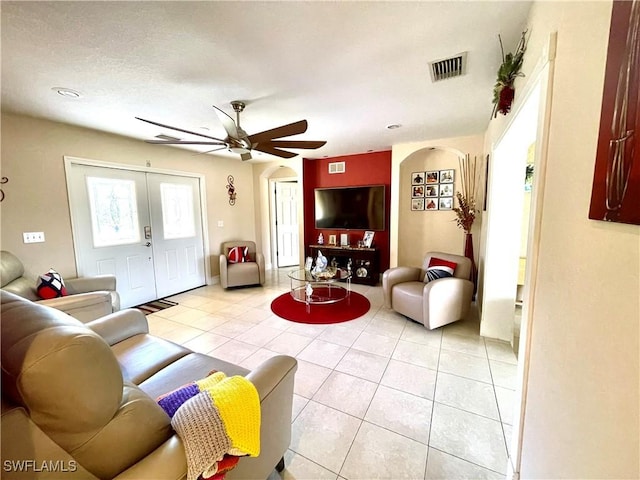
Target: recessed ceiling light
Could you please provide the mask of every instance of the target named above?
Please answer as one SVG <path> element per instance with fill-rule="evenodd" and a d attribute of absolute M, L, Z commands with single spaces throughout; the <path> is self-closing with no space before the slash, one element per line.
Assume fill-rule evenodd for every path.
<path fill-rule="evenodd" d="M 397 129 L 401 127 L 401 125 L 399 124 L 389 124 L 391 125 L 387 125 L 386 128 L 391 130 L 393 129 Z"/>
<path fill-rule="evenodd" d="M 68 88 L 62 87 L 53 87 L 52 90 L 59 94 L 59 95 L 70 98 L 79 98 L 83 95 L 79 92 Z"/>

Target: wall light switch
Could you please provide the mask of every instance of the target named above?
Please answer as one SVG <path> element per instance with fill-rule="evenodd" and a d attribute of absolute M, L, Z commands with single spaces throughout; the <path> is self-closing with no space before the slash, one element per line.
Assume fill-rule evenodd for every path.
<path fill-rule="evenodd" d="M 220 227 L 224 227 L 224 221 L 220 220 L 217 221 L 217 226 Z"/>
<path fill-rule="evenodd" d="M 23 242 L 26 243 L 38 243 L 45 242 L 45 237 L 44 232 L 23 232 Z"/>

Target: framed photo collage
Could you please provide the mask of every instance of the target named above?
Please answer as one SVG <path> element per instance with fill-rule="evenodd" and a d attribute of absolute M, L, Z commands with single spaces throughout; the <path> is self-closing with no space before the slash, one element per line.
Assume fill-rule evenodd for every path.
<path fill-rule="evenodd" d="M 451 210 L 453 207 L 455 169 L 447 169 L 445 170 L 439 170 L 420 172 L 413 172 L 411 178 L 411 211 L 438 210 Z"/>

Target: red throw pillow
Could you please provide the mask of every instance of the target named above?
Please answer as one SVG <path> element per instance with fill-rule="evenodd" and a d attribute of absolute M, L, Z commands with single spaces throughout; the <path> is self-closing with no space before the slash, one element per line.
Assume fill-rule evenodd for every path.
<path fill-rule="evenodd" d="M 67 296 L 68 294 L 61 275 L 51 268 L 49 271 L 38 278 L 36 288 L 38 296 L 43 299 L 48 299 Z"/>
<path fill-rule="evenodd" d="M 237 246 L 229 249 L 227 256 L 229 263 L 240 263 L 249 261 L 248 247 L 244 246 Z"/>
<path fill-rule="evenodd" d="M 426 283 L 441 278 L 452 277 L 457 266 L 457 263 L 449 261 L 434 257 L 433 256 L 430 260 L 425 276 L 424 281 Z"/>

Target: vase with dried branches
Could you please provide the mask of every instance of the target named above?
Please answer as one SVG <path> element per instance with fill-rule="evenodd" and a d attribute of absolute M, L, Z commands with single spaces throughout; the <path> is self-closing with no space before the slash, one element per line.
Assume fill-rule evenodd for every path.
<path fill-rule="evenodd" d="M 477 213 L 476 204 L 477 190 L 480 180 L 482 158 L 474 157 L 472 160 L 469 154 L 459 158 L 461 191 L 455 192 L 459 204 L 452 209 L 456 215 L 456 223 L 465 232 L 465 242 L 464 253 L 472 262 L 471 280 L 477 285 L 477 274 L 473 248 L 473 239 L 471 231 Z"/>

